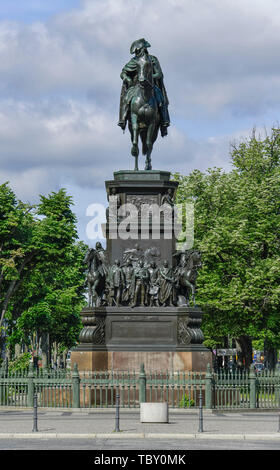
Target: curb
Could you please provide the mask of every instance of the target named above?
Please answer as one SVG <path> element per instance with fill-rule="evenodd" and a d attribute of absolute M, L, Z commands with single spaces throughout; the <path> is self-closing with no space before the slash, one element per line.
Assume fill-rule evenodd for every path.
<path fill-rule="evenodd" d="M 45 412 L 54 413 L 52 412 L 60 413 L 69 412 L 67 413 L 94 414 L 115 414 L 116 410 L 116 407 L 108 408 L 68 408 L 58 407 L 54 408 L 48 407 L 37 407 L 38 413 L 40 412 L 47 413 Z M 34 408 L 32 407 L 8 407 L 0 406 L 0 413 L 11 412 L 33 412 Z M 169 414 L 187 414 L 198 414 L 199 410 L 198 408 L 181 409 L 179 408 L 169 408 Z M 120 407 L 120 413 L 125 414 L 140 414 L 140 407 L 136 408 L 124 408 Z M 206 415 L 212 415 L 214 410 L 203 409 L 203 413 Z"/>
<path fill-rule="evenodd" d="M 172 434 L 168 433 L 164 434 L 150 433 L 125 433 L 121 432 L 117 433 L 75 434 L 69 433 L 44 433 L 36 432 L 34 433 L 10 433 L 0 434 L 0 439 L 174 439 L 186 440 L 189 439 L 222 440 L 276 440 L 280 441 L 280 433 L 262 434 L 208 434 L 207 432 L 191 434 Z"/>

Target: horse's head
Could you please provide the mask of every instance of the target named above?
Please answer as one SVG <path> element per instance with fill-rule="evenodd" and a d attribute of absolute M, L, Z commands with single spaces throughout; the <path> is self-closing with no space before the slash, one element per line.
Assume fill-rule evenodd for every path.
<path fill-rule="evenodd" d="M 200 251 L 196 250 L 194 250 L 191 255 L 192 263 L 194 268 L 198 269 L 202 267 L 202 259 Z"/>
<path fill-rule="evenodd" d="M 202 267 L 201 254 L 198 250 L 187 250 L 185 251 L 180 253 L 180 257 L 179 266 L 186 268 L 186 270 L 193 269 L 198 269 Z"/>
<path fill-rule="evenodd" d="M 153 66 L 150 58 L 149 57 L 148 53 L 144 52 L 138 59 L 137 61 L 138 67 L 138 81 L 140 86 L 143 87 L 146 85 L 153 87 Z"/>

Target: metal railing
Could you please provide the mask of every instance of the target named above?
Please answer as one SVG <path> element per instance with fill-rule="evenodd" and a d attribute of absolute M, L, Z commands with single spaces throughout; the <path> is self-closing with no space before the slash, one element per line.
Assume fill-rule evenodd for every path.
<path fill-rule="evenodd" d="M 184 409 L 198 408 L 202 398 L 203 408 L 221 410 L 244 409 L 275 409 L 280 407 L 280 377 L 279 372 L 264 372 L 256 373 L 252 368 L 248 371 L 223 372 L 213 373 L 208 365 L 206 372 L 170 372 L 166 371 L 147 373 L 142 363 L 140 370 L 134 372 L 104 371 L 84 372 L 78 371 L 77 365 L 70 371 L 37 370 L 30 366 L 29 370 L 13 373 L 5 366 L 0 369 L 0 406 L 33 407 L 34 394 L 36 394 L 39 407 L 72 408 L 113 408 L 116 404 L 116 396 L 119 395 L 120 408 L 138 408 L 141 402 L 168 402 L 171 408 Z"/>

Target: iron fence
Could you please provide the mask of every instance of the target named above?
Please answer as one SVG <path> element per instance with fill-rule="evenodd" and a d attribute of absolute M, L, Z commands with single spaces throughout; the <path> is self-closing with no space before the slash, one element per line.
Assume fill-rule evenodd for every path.
<path fill-rule="evenodd" d="M 57 371 L 42 369 L 38 371 L 31 366 L 27 371 L 12 372 L 5 366 L 0 369 L 0 406 L 33 407 L 34 394 L 36 393 L 39 407 L 71 408 L 114 408 L 119 394 L 120 406 L 124 408 L 138 408 L 141 402 L 168 402 L 171 408 L 184 409 L 193 409 L 199 407 L 199 399 L 201 395 L 204 408 L 220 410 L 245 409 L 273 409 L 280 408 L 280 373 L 275 371 L 270 372 L 264 371 L 256 373 L 253 368 L 248 371 L 222 371 L 214 374 L 209 365 L 206 372 L 146 372 L 143 364 L 139 371 L 132 372 L 122 371 L 107 371 L 81 372 L 75 365 L 72 371 L 64 370 Z"/>

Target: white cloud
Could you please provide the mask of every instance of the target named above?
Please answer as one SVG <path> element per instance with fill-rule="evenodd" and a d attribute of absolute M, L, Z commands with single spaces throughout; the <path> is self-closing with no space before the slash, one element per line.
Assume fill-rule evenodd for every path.
<path fill-rule="evenodd" d="M 206 112 L 222 112 L 225 106 L 240 105 L 252 113 L 251 94 L 260 105 L 255 108 L 261 112 L 268 105 L 279 104 L 280 96 L 279 76 L 280 66 L 277 56 L 280 44 L 279 30 L 280 13 L 275 0 L 262 1 L 202 0 L 167 1 L 155 0 L 149 2 L 142 0 L 91 0 L 84 2 L 84 8 L 60 14 L 45 23 L 36 22 L 30 25 L 2 23 L 0 30 L 1 43 L 0 54 L 1 93 L 9 92 L 32 96 L 48 94 L 75 94 L 95 96 L 99 94 L 113 96 L 119 92 L 120 82 L 119 74 L 122 66 L 128 59 L 130 43 L 137 37 L 146 36 L 152 44 L 151 52 L 159 56 L 163 66 L 174 112 L 184 114 L 186 108 L 197 106 Z M 265 104 L 260 95 L 269 93 L 267 80 L 273 80 L 274 101 L 270 98 Z M 118 101 L 113 98 L 113 107 Z"/>
<path fill-rule="evenodd" d="M 121 68 L 130 58 L 129 50 L 131 42 L 140 37 L 146 37 L 152 45 L 150 52 L 159 57 L 165 77 L 165 82 L 170 101 L 171 125 L 167 139 L 158 138 L 153 153 L 153 168 L 170 169 L 187 173 L 195 168 L 205 169 L 214 165 L 229 168 L 229 143 L 234 136 L 243 135 L 253 127 L 272 124 L 278 119 L 280 104 L 280 63 L 278 59 L 280 44 L 280 12 L 277 0 L 164 0 L 84 0 L 79 8 L 58 14 L 47 20 L 30 23 L 4 21 L 0 22 L 0 178 L 9 179 L 22 197 L 31 198 L 36 194 L 57 188 L 66 183 L 76 188 L 98 188 L 104 192 L 104 180 L 112 178 L 113 171 L 122 168 L 133 168 L 133 160 L 130 155 L 130 137 L 117 127 Z"/>

